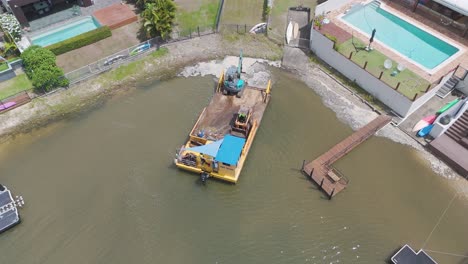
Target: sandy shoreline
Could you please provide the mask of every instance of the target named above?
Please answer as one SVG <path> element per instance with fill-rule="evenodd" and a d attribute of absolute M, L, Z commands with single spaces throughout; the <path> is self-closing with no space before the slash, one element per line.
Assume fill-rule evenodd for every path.
<path fill-rule="evenodd" d="M 325 106 L 333 110 L 341 121 L 349 125 L 355 130 L 371 121 L 377 114 L 327 74 L 317 65 L 309 61 L 308 57 L 298 49 L 286 49 L 282 65 L 278 60 L 283 53 L 279 47 L 262 37 L 253 37 L 249 35 L 243 38 L 227 39 L 220 35 L 209 35 L 201 38 L 197 38 L 167 46 L 169 53 L 162 57 L 156 58 L 147 57 L 142 60 L 142 68 L 139 73 L 117 80 L 113 79 L 114 70 L 72 87 L 45 97 L 36 99 L 30 103 L 22 106 L 0 115 L 0 143 L 5 142 L 19 134 L 27 133 L 36 128 L 44 127 L 53 122 L 70 117 L 75 113 L 92 107 L 115 95 L 134 89 L 141 82 L 152 80 L 161 80 L 174 77 L 178 75 L 186 77 L 201 75 L 210 75 L 219 76 L 221 68 L 225 69 L 229 65 L 237 65 L 237 57 L 225 57 L 229 55 L 237 56 L 241 47 L 245 56 L 244 65 L 248 82 L 261 87 L 270 77 L 269 72 L 264 70 L 266 64 L 276 67 L 282 67 L 293 72 L 309 87 L 320 95 Z M 395 142 L 408 145 L 416 149 L 419 156 L 429 163 L 434 172 L 454 182 L 454 188 L 468 197 L 468 185 L 466 181 L 450 168 L 426 150 L 398 128 L 388 125 L 377 134 L 390 139 Z"/>

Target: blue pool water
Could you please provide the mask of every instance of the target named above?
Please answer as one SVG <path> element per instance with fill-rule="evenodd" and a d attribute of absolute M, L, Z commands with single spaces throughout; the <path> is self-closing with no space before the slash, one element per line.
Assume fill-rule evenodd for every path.
<path fill-rule="evenodd" d="M 376 29 L 375 39 L 376 39 L 405 56 L 428 69 L 433 69 L 453 55 L 460 50 L 459 49 L 434 36 L 427 32 L 407 22 L 379 7 L 369 4 L 362 7 L 352 10 L 343 17 L 345 21 L 364 32 L 370 36 L 373 29 Z"/>
<path fill-rule="evenodd" d="M 56 28 L 39 35 L 35 36 L 31 38 L 33 44 L 42 46 L 44 47 L 67 39 L 81 34 L 98 28 L 101 26 L 98 21 L 96 21 L 93 17 L 89 16 L 77 21 L 73 22 Z"/>

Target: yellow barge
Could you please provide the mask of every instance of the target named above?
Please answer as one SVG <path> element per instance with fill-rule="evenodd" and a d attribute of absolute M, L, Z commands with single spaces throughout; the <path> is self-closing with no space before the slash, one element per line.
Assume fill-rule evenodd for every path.
<path fill-rule="evenodd" d="M 204 108 L 193 128 L 190 133 L 187 141 L 177 152 L 175 160 L 175 164 L 179 168 L 200 174 L 203 182 L 209 177 L 212 177 L 233 183 L 237 182 L 241 171 L 271 96 L 271 81 L 269 81 L 266 88 L 253 87 L 246 85 L 243 89 L 242 94 L 238 96 L 234 95 L 225 95 L 222 90 L 224 79 L 224 73 L 222 73 L 215 92 L 208 106 Z"/>

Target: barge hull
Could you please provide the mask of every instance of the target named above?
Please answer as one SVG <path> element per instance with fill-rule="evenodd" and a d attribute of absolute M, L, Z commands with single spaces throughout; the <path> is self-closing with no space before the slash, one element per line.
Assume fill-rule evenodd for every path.
<path fill-rule="evenodd" d="M 208 106 L 204 108 L 197 121 L 191 131 L 188 140 L 181 148 L 175 161 L 176 166 L 181 169 L 200 174 L 204 173 L 212 177 L 225 181 L 233 183 L 237 182 L 263 116 L 270 99 L 270 81 L 266 88 L 259 88 L 247 86 L 245 87 L 241 97 L 224 95 L 217 91 L 213 96 Z M 235 164 L 228 164 L 217 159 L 214 153 L 222 151 L 224 146 L 228 145 L 227 140 L 233 138 L 242 143 L 242 150 L 238 149 L 240 154 L 236 159 Z M 232 127 L 241 108 L 250 110 L 248 130 L 243 134 L 233 130 Z M 207 151 L 210 147 L 219 149 Z M 226 139 L 224 143 L 222 139 Z M 190 156 L 190 160 L 186 157 Z"/>

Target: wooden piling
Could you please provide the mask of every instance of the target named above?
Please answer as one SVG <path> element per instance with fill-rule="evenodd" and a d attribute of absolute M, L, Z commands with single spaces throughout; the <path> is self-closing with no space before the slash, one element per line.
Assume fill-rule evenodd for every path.
<path fill-rule="evenodd" d="M 334 187 L 330 195 L 329 196 L 329 200 L 331 200 L 334 194 L 335 190 L 335 189 Z"/>

